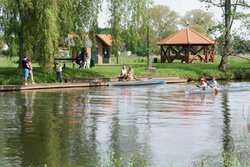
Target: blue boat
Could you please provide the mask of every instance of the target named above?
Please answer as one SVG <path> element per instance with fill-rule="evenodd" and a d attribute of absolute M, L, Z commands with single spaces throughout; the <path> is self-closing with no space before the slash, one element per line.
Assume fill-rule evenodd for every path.
<path fill-rule="evenodd" d="M 135 86 L 150 85 L 160 84 L 164 84 L 167 82 L 164 80 L 153 79 L 150 79 L 146 80 L 140 80 L 130 81 L 126 81 L 112 82 L 108 84 L 111 86 Z"/>

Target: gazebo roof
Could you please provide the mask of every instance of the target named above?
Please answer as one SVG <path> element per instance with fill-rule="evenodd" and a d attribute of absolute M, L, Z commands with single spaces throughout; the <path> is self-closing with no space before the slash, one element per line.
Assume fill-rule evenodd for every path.
<path fill-rule="evenodd" d="M 157 42 L 157 45 L 200 45 L 211 45 L 215 43 L 215 42 L 210 39 L 209 38 L 194 30 L 190 28 L 185 28 L 178 32 L 171 35 L 166 38 L 161 40 L 162 41 Z"/>
<path fill-rule="evenodd" d="M 97 34 L 96 37 L 108 46 L 112 46 L 112 36 L 109 34 Z"/>

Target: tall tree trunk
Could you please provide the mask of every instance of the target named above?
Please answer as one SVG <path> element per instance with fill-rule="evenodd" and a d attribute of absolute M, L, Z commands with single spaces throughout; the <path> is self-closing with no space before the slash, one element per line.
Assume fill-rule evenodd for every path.
<path fill-rule="evenodd" d="M 19 39 L 18 37 L 19 41 L 19 68 L 22 68 L 22 64 L 21 63 L 22 59 L 26 56 L 27 48 L 26 48 L 25 31 L 25 24 L 23 23 L 27 22 L 27 18 L 28 16 L 27 11 L 25 11 L 24 6 L 21 1 L 22 0 L 17 0 L 18 9 L 20 16 L 20 28 L 18 33 Z"/>
<path fill-rule="evenodd" d="M 21 22 L 19 33 L 19 68 L 22 68 L 22 66 L 21 62 L 25 55 L 24 40 L 23 31 L 22 33 L 23 29 L 22 24 Z"/>
<path fill-rule="evenodd" d="M 149 23 L 146 24 L 148 24 L 147 27 L 147 66 L 149 69 L 150 65 L 150 61 L 149 56 L 150 52 L 149 54 L 150 49 L 149 36 Z"/>
<path fill-rule="evenodd" d="M 228 58 L 230 50 L 231 45 L 230 40 L 231 42 L 231 25 L 232 17 L 231 13 L 232 15 L 231 8 L 231 0 L 225 0 L 225 29 L 224 46 L 223 50 L 221 54 L 221 61 L 219 65 L 219 68 L 220 70 L 225 72 L 227 69 Z"/>
<path fill-rule="evenodd" d="M 21 60 L 22 60 L 25 54 L 24 51 L 24 43 L 23 28 L 22 20 L 21 7 L 20 0 L 17 0 L 18 10 L 20 14 L 20 28 L 18 33 L 19 45 L 19 68 L 22 68 Z"/>

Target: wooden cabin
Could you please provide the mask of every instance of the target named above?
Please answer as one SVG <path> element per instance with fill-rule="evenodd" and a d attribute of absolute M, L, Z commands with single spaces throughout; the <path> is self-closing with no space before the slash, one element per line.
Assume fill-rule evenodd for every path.
<path fill-rule="evenodd" d="M 76 46 L 78 45 L 76 44 L 78 39 L 79 39 L 78 43 L 80 40 L 80 39 L 79 35 L 75 34 L 68 34 L 67 37 L 68 45 L 73 47 L 72 52 L 72 59 L 75 59 L 78 53 L 78 52 L 82 50 L 82 48 L 85 48 L 88 54 L 88 55 L 92 56 L 91 55 L 92 42 L 87 35 L 82 38 L 83 39 L 86 41 L 82 42 L 83 43 L 81 47 L 80 45 L 78 49 Z"/>
<path fill-rule="evenodd" d="M 171 63 L 175 60 L 181 60 L 181 62 L 191 63 L 195 60 L 198 60 L 202 62 L 214 62 L 215 56 L 214 58 L 215 51 L 214 53 L 214 48 L 215 42 L 198 32 L 190 28 L 185 28 L 178 32 L 167 37 L 167 38 L 160 40 L 162 41 L 157 42 L 157 45 L 160 45 L 161 51 L 161 61 L 162 63 L 166 62 Z"/>
<path fill-rule="evenodd" d="M 99 60 L 95 61 L 99 64 L 111 64 L 111 52 L 112 40 L 112 36 L 109 34 L 97 34 L 96 37 L 97 46 L 98 50 L 97 59 Z"/>

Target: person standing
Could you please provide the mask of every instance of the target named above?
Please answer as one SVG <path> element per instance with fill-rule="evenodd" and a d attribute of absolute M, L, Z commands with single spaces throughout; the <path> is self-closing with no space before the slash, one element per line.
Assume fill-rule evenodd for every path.
<path fill-rule="evenodd" d="M 31 80 L 31 84 L 34 85 L 35 85 L 33 74 L 33 67 L 30 59 L 28 57 L 27 59 L 27 64 L 29 68 L 29 76 Z"/>
<path fill-rule="evenodd" d="M 62 70 L 62 63 L 58 62 L 56 62 L 56 80 L 60 82 L 61 83 L 63 83 Z"/>
<path fill-rule="evenodd" d="M 28 64 L 27 57 L 25 56 L 22 61 L 22 68 L 23 72 L 22 70 L 23 78 L 23 85 L 27 85 L 27 80 L 29 76 L 29 71 L 30 69 Z"/>
<path fill-rule="evenodd" d="M 88 53 L 86 51 L 85 58 L 85 68 L 88 69 L 90 68 L 90 57 Z"/>

